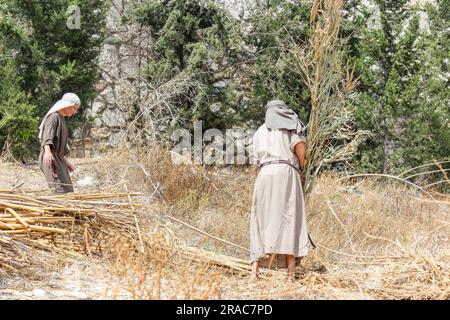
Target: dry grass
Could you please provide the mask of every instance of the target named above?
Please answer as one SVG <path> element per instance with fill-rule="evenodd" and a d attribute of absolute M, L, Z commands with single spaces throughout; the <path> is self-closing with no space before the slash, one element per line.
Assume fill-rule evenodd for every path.
<path fill-rule="evenodd" d="M 251 205 L 251 195 L 253 191 L 253 182 L 256 172 L 253 168 L 242 168 L 224 167 L 219 169 L 209 167 L 186 165 L 174 165 L 171 160 L 170 151 L 164 148 L 150 148 L 133 155 L 128 152 L 118 152 L 98 160 L 91 166 L 97 173 L 100 186 L 116 185 L 121 181 L 126 181 L 131 192 L 141 192 L 146 194 L 146 199 L 140 198 L 140 200 L 147 200 L 156 203 L 160 211 L 181 219 L 193 225 L 209 231 L 213 234 L 247 247 L 248 238 L 247 229 L 248 225 L 247 220 Z M 238 225 L 221 223 L 223 221 L 244 221 Z"/>
<path fill-rule="evenodd" d="M 144 254 L 130 249 L 133 244 L 120 238 L 111 245 L 111 286 L 109 294 L 113 299 L 122 291 L 126 291 L 132 299 L 209 299 L 220 298 L 221 284 L 218 273 L 213 270 L 206 260 L 199 263 L 180 255 L 176 255 L 180 248 L 172 243 L 168 243 L 164 233 L 154 230 L 152 241 L 147 246 Z"/>
<path fill-rule="evenodd" d="M 285 270 L 266 272 L 262 280 L 255 283 L 248 283 L 248 252 L 217 239 L 221 238 L 244 248 L 248 248 L 249 234 L 249 216 L 255 173 L 252 168 L 209 168 L 171 165 L 169 153 L 161 149 L 133 155 L 120 153 L 89 162 L 85 160 L 86 169 L 96 172 L 104 192 L 123 191 L 123 179 L 128 180 L 129 191 L 144 193 L 135 200 L 145 205 L 138 209 L 140 226 L 144 239 L 144 254 L 139 250 L 137 233 L 133 234 L 133 241 L 128 237 L 110 238 L 103 257 L 111 270 L 109 290 L 104 298 L 125 297 L 136 299 L 245 299 L 249 298 L 260 299 L 279 298 L 290 299 L 450 299 L 449 232 L 449 195 L 433 193 L 434 199 L 407 185 L 375 177 L 347 182 L 332 174 L 322 174 L 317 181 L 316 187 L 308 197 L 309 230 L 318 247 L 303 260 L 299 269 L 298 280 L 292 284 L 285 283 Z M 176 221 L 185 221 L 191 228 Z"/>
<path fill-rule="evenodd" d="M 444 299 L 449 297 L 448 207 L 450 202 L 448 195 L 440 194 L 432 199 L 408 185 L 371 177 L 348 184 L 331 174 L 322 174 L 308 200 L 309 227 L 313 238 L 318 246 L 301 264 L 298 283 L 286 286 L 284 271 L 267 273 L 265 279 L 256 284 L 247 284 L 247 268 L 236 274 L 224 273 L 222 298 L 268 298 L 278 296 L 288 298 L 351 298 L 424 299 L 433 298 Z M 255 172 L 252 168 L 224 168 L 212 170 L 204 167 L 171 166 L 168 155 L 159 151 L 154 159 L 151 152 L 146 153 L 147 159 L 141 162 L 148 172 L 159 172 L 151 177 L 153 185 L 160 184 L 163 196 L 160 201 L 160 210 L 180 218 L 207 233 L 232 242 L 243 247 L 248 247 L 249 215 Z M 174 227 L 178 235 L 192 244 L 216 252 L 246 260 L 249 253 L 198 233 L 175 223 Z M 182 272 L 185 268 L 176 267 L 173 273 Z M 185 176 L 177 187 L 177 176 Z M 257 288 L 257 295 L 252 288 Z M 175 190 L 172 194 L 167 190 Z"/>
<path fill-rule="evenodd" d="M 330 212 L 332 207 L 350 234 L 350 239 L 346 244 L 341 243 L 339 247 L 351 250 L 350 240 L 355 244 L 357 251 L 362 252 L 366 255 L 374 255 L 379 254 L 379 244 L 383 242 L 386 248 L 383 253 L 395 255 L 402 254 L 420 254 L 424 253 L 439 254 L 439 249 L 444 247 L 435 246 L 435 240 L 448 231 L 448 196 L 442 195 L 442 200 L 430 199 L 417 191 L 404 185 L 392 185 L 379 180 L 363 181 L 356 185 L 345 185 L 339 184 L 334 188 L 327 189 L 328 183 L 336 183 L 332 177 L 321 177 L 323 182 L 314 194 L 324 195 L 328 209 L 324 206 L 317 208 L 311 208 L 312 214 L 322 215 L 322 218 L 316 217 L 318 223 L 329 220 L 323 218 L 323 215 Z M 312 196 L 311 203 L 321 200 Z M 322 228 L 330 229 L 332 225 L 326 224 Z M 344 227 L 341 226 L 340 232 L 342 235 Z M 338 245 L 328 241 L 328 245 Z M 338 229 L 335 224 L 334 229 Z"/>

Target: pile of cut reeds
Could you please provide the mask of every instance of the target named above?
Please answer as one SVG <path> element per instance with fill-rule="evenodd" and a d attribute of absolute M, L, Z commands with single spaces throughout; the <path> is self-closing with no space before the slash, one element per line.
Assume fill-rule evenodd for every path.
<path fill-rule="evenodd" d="M 22 193 L 17 190 L 0 190 L 0 267 L 20 274 L 31 265 L 37 266 L 46 264 L 53 254 L 57 253 L 76 258 L 80 258 L 86 255 L 103 256 L 109 249 L 114 240 L 119 236 L 129 239 L 137 251 L 143 253 L 145 249 L 156 246 L 170 253 L 176 252 L 192 260 L 223 267 L 240 272 L 249 272 L 251 262 L 188 246 L 177 240 L 169 224 L 163 228 L 156 228 L 149 223 L 150 219 L 143 219 L 146 209 L 145 204 L 133 201 L 132 197 L 140 195 L 136 193 L 86 193 L 82 194 L 72 193 L 63 195 L 43 196 L 38 196 Z M 157 233 L 165 233 L 171 241 L 155 242 L 155 229 L 159 229 Z"/>
<path fill-rule="evenodd" d="M 19 271 L 29 265 L 45 258 L 40 258 L 47 253 L 62 253 L 74 257 L 79 257 L 85 254 L 102 254 L 102 247 L 109 238 L 121 234 L 137 242 L 140 237 L 140 232 L 136 217 L 136 211 L 142 204 L 133 202 L 131 197 L 139 195 L 127 193 L 107 193 L 71 194 L 47 196 L 34 196 L 14 190 L 0 190 L 0 267 L 15 271 Z"/>

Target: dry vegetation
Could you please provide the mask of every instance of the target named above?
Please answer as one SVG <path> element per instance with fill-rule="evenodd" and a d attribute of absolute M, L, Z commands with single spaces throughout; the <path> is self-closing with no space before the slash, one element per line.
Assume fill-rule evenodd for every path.
<path fill-rule="evenodd" d="M 450 292 L 448 195 L 435 193 L 431 189 L 426 193 L 401 182 L 380 177 L 345 180 L 331 174 L 322 174 L 308 199 L 309 229 L 317 246 L 298 268 L 298 282 L 287 284 L 285 270 L 266 271 L 262 280 L 253 284 L 248 281 L 249 214 L 255 173 L 254 168 L 210 168 L 172 165 L 168 150 L 158 149 L 132 154 L 126 151 L 95 159 L 77 159 L 79 174 L 73 179 L 82 178 L 82 172 L 95 176 L 98 181 L 93 191 L 78 186 L 79 194 L 51 198 L 41 192 L 26 191 L 19 197 L 19 189 L 2 194 L 2 208 L 6 208 L 5 203 L 27 203 L 43 209 L 44 205 L 35 201 L 44 201 L 48 216 L 64 217 L 72 221 L 48 221 L 46 227 L 70 230 L 67 234 L 53 233 L 51 229 L 31 230 L 12 217 L 1 216 L 2 222 L 27 231 L 16 234 L 1 233 L 2 280 L 10 279 L 9 284 L 20 278 L 37 283 L 50 276 L 77 264 L 83 264 L 83 274 L 91 274 L 90 282 L 102 282 L 101 290 L 87 296 L 91 298 L 170 299 L 248 299 L 449 299 Z M 25 213 L 34 210 L 14 209 L 27 221 L 32 221 Z M 86 215 L 73 215 L 73 208 L 85 208 Z M 32 170 L 1 163 L 10 170 Z M 9 250 L 7 261 L 17 263 L 5 263 L 4 254 Z M 41 225 L 35 221 L 28 224 Z M 98 199 L 93 201 L 93 192 Z M 2 210 L 4 215 L 11 212 Z M 133 195 L 128 198 L 127 191 Z"/>
<path fill-rule="evenodd" d="M 348 100 L 356 83 L 352 71 L 346 67 L 341 39 L 338 38 L 343 1 L 314 1 L 310 22 L 313 32 L 309 44 L 292 42 L 288 48 L 298 60 L 297 70 L 311 93 L 311 111 L 308 127 L 307 207 L 309 231 L 317 246 L 300 264 L 296 283 L 287 283 L 285 270 L 264 270 L 260 281 L 249 283 L 249 215 L 256 169 L 243 166 L 208 167 L 172 164 L 170 149 L 159 148 L 124 150 L 92 159 L 74 159 L 77 169 L 73 178 L 77 193 L 61 196 L 50 196 L 43 177 L 36 166 L 27 167 L 17 163 L 0 162 L 0 298 L 30 298 L 26 290 L 35 287 L 54 293 L 52 298 L 149 299 L 450 299 L 449 195 L 433 191 L 432 183 L 425 190 L 409 181 L 415 172 L 404 178 L 378 175 L 363 175 L 351 178 L 321 172 L 326 164 L 349 159 L 365 133 L 353 131 Z M 155 88 L 148 84 L 138 114 L 122 133 L 123 141 L 135 145 L 158 141 L 157 128 L 180 120 L 171 103 L 172 99 L 198 86 L 187 72 Z M 444 179 L 438 183 L 450 183 L 441 166 Z M 68 292 L 84 293 L 75 297 Z"/>

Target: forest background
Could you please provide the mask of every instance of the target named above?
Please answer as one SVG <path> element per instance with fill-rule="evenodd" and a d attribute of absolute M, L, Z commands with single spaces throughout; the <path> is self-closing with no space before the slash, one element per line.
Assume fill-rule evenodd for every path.
<path fill-rule="evenodd" d="M 134 130 L 131 140 L 147 143 L 171 144 L 170 133 L 177 128 L 192 130 L 193 120 L 203 120 L 203 131 L 214 127 L 223 130 L 237 126 L 256 129 L 264 120 L 264 106 L 269 99 L 282 99 L 298 113 L 303 122 L 308 123 L 311 109 L 311 93 L 299 70 L 296 53 L 292 49 L 292 43 L 307 44 L 312 32 L 310 21 L 311 1 L 254 1 L 245 15 L 235 18 L 214 1 L 145 0 L 131 2 L 123 19 L 124 26 L 134 24 L 146 29 L 152 44 L 139 73 L 140 85 L 165 97 L 153 103 L 136 105 L 129 112 L 126 127 L 132 121 L 138 129 L 149 125 L 141 115 L 147 111 L 160 121 L 153 123 L 152 133 Z M 339 33 L 346 65 L 358 84 L 347 97 L 351 118 L 346 122 L 352 131 L 364 131 L 366 136 L 345 166 L 339 163 L 329 164 L 328 169 L 359 173 L 363 172 L 397 174 L 426 163 L 447 160 L 450 153 L 449 109 L 449 1 L 377 1 L 345 1 Z M 11 151 L 15 158 L 24 161 L 37 158 L 37 127 L 50 106 L 68 91 L 80 94 L 83 106 L 75 121 L 71 121 L 72 128 L 82 125 L 93 126 L 95 116 L 88 114 L 86 106 L 91 106 L 95 98 L 95 87 L 101 77 L 97 65 L 101 46 L 110 40 L 104 19 L 111 2 L 59 0 L 37 1 L 3 0 L 0 4 L 0 148 Z M 68 23 L 76 10 L 70 10 L 75 5 L 81 14 L 80 28 L 69 28 Z M 447 171 L 447 162 L 441 169 Z"/>

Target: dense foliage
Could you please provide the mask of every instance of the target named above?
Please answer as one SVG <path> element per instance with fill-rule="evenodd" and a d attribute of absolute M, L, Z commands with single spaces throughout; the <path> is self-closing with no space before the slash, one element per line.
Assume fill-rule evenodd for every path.
<path fill-rule="evenodd" d="M 34 124 L 36 116 L 42 117 L 52 105 L 56 101 L 66 92 L 75 92 L 80 96 L 83 106 L 88 105 L 95 95 L 94 84 L 98 80 L 97 59 L 103 38 L 103 29 L 105 17 L 106 2 L 90 0 L 77 1 L 65 0 L 45 0 L 37 1 L 15 0 L 3 0 L 0 6 L 0 62 L 14 60 L 14 63 L 7 62 L 2 70 L 10 78 L 4 78 L 0 86 L 0 93 L 9 95 L 9 102 L 2 101 L 0 115 L 1 119 L 0 136 L 4 143 L 7 136 L 13 145 L 15 155 L 21 157 L 26 154 L 25 145 L 18 142 L 36 142 L 37 128 Z M 77 6 L 79 10 L 79 26 L 75 24 L 76 13 L 71 6 Z M 9 128 L 10 124 L 17 128 L 27 127 L 19 130 Z M 23 107 L 30 102 L 34 107 Z M 14 114 L 21 114 L 21 118 L 16 118 Z M 12 124 L 14 117 L 18 122 Z"/>
<path fill-rule="evenodd" d="M 153 0 L 147 0 L 134 6 L 127 17 L 128 21 L 136 21 L 143 25 L 150 27 L 150 36 L 155 39 L 153 50 L 153 57 L 144 70 L 144 75 L 152 86 L 157 86 L 175 77 L 184 71 L 188 73 L 192 82 L 196 82 L 196 87 L 189 91 L 171 98 L 181 118 L 202 120 L 206 127 L 212 127 L 223 129 L 231 123 L 237 123 L 243 120 L 238 110 L 242 107 L 242 95 L 238 89 L 239 83 L 234 76 L 241 60 L 241 53 L 243 42 L 238 22 L 232 19 L 222 10 L 212 2 L 191 0 L 167 0 L 163 1 Z"/>
<path fill-rule="evenodd" d="M 448 62 L 450 44 L 448 34 L 448 13 L 449 1 L 442 1 L 437 9 L 432 3 L 422 7 L 409 7 L 409 1 L 400 0 L 396 1 L 375 1 L 370 5 L 361 5 L 358 0 L 348 4 L 347 29 L 352 31 L 352 39 L 349 58 L 354 64 L 360 78 L 359 92 L 355 115 L 358 128 L 370 130 L 372 137 L 361 145 L 354 162 L 359 171 L 386 172 L 400 172 L 408 168 L 448 157 L 450 153 L 450 132 L 448 127 L 450 92 L 448 85 Z"/>
<path fill-rule="evenodd" d="M 217 2 L 204 0 L 144 0 L 133 2 L 123 23 L 137 23 L 148 28 L 153 45 L 148 61 L 141 74 L 151 87 L 157 87 L 185 73 L 195 85 L 169 96 L 177 118 L 187 120 L 176 124 L 191 128 L 193 120 L 203 120 L 203 129 L 213 128 L 224 129 L 237 125 L 255 128 L 263 122 L 264 106 L 269 99 L 283 99 L 297 111 L 304 122 L 308 120 L 311 107 L 309 90 L 294 67 L 298 62 L 290 49 L 292 43 L 307 43 L 311 35 L 309 19 L 311 2 L 298 0 L 288 1 L 277 0 L 255 1 L 248 17 L 239 19 L 230 16 Z M 435 1 L 409 1 L 355 0 L 346 2 L 340 36 L 347 39 L 346 60 L 360 81 L 351 102 L 356 129 L 370 131 L 370 136 L 360 146 L 352 161 L 353 171 L 395 173 L 424 163 L 448 158 L 450 153 L 449 106 L 449 0 Z M 4 144 L 9 139 L 16 155 L 24 156 L 23 148 L 35 139 L 37 120 L 64 91 L 78 92 L 86 106 L 94 95 L 93 85 L 97 78 L 96 59 L 103 39 L 104 15 L 107 2 L 56 0 L 41 1 L 5 0 L 0 6 L 0 143 Z M 67 8 L 71 4 L 79 5 L 82 15 L 81 29 L 77 30 L 66 28 Z"/>

